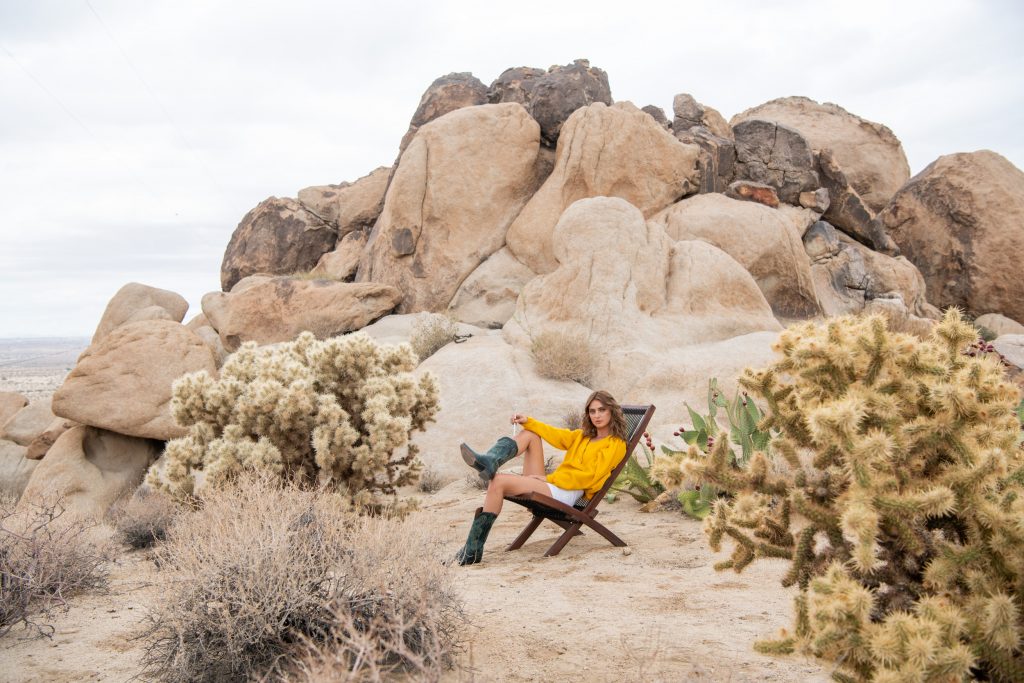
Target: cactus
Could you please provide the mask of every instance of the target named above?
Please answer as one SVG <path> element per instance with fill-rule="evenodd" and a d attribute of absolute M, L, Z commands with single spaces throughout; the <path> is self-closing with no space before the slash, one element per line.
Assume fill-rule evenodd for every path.
<path fill-rule="evenodd" d="M 756 645 L 762 652 L 800 651 L 836 661 L 836 679 L 854 681 L 951 681 L 975 677 L 996 681 L 1024 681 L 1024 451 L 1016 446 L 1022 418 L 1019 391 L 1005 377 L 1001 361 L 991 353 L 968 350 L 977 333 L 952 309 L 925 341 L 887 330 L 882 316 L 836 318 L 819 327 L 810 322 L 784 331 L 775 345 L 782 358 L 761 371 L 745 371 L 740 385 L 766 402 L 767 410 L 758 428 L 779 431 L 771 440 L 771 452 L 755 449 L 746 468 L 738 467 L 724 438 L 717 441 L 706 458 L 691 445 L 680 468 L 683 474 L 732 494 L 717 501 L 704 526 L 712 550 L 719 551 L 724 538 L 734 541 L 730 557 L 715 568 L 739 571 L 760 557 L 791 559 L 783 584 L 797 586 L 795 633 Z"/>
<path fill-rule="evenodd" d="M 421 467 L 415 446 L 408 441 L 413 430 L 422 430 L 438 411 L 437 382 L 427 373 L 417 380 L 410 374 L 418 362 L 409 345 L 381 346 L 363 332 L 318 342 L 312 333 L 304 332 L 294 342 L 264 347 L 247 342 L 226 361 L 216 379 L 204 371 L 183 376 L 174 383 L 171 410 L 176 423 L 188 429 L 187 435 L 167 442 L 164 457 L 149 471 L 147 482 L 180 498 L 193 494 L 197 486 L 215 486 L 247 468 L 272 471 L 283 478 L 303 484 L 329 486 L 344 493 L 356 508 L 374 510 L 387 506 L 400 512 L 408 506 L 397 498 L 397 487 L 415 482 Z"/>

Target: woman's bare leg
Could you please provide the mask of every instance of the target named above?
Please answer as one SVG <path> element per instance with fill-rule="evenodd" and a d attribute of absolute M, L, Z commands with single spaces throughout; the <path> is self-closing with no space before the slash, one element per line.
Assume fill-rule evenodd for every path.
<path fill-rule="evenodd" d="M 533 477 L 510 474 L 498 474 L 490 481 L 483 505 L 483 511 L 495 514 L 500 513 L 504 497 L 508 495 L 516 495 L 531 492 L 536 492 L 550 495 L 550 489 L 545 481 Z"/>
<path fill-rule="evenodd" d="M 519 452 L 524 456 L 523 472 L 523 476 L 538 475 L 542 476 L 545 474 L 544 467 L 544 456 L 542 439 L 536 433 L 526 430 L 522 430 L 515 438 L 519 448 Z"/>

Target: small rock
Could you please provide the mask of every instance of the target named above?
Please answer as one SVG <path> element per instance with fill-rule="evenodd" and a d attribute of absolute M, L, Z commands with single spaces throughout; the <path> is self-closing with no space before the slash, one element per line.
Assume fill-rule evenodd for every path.
<path fill-rule="evenodd" d="M 779 199 L 775 188 L 767 184 L 741 180 L 731 183 L 725 193 L 730 198 L 757 202 L 772 208 L 777 208 L 779 204 Z"/>
<path fill-rule="evenodd" d="M 823 187 L 813 191 L 801 192 L 799 196 L 799 202 L 802 207 L 811 209 L 819 213 L 824 213 L 830 207 L 830 198 L 828 188 Z"/>
<path fill-rule="evenodd" d="M 622 553 L 624 556 L 628 556 L 632 554 L 632 550 L 631 548 L 627 546 L 622 548 Z"/>

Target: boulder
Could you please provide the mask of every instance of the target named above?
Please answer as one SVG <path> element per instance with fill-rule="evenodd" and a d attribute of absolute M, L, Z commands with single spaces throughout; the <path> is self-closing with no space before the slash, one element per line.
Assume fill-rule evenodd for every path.
<path fill-rule="evenodd" d="M 449 311 L 460 321 L 484 328 L 501 328 L 514 312 L 517 298 L 524 285 L 535 276 L 534 272 L 518 261 L 507 247 L 494 253 L 463 281 L 449 306 Z"/>
<path fill-rule="evenodd" d="M 983 327 L 995 334 L 997 337 L 1003 335 L 1024 335 L 1024 325 L 1012 319 L 997 313 L 989 313 L 977 317 L 975 321 L 976 325 Z"/>
<path fill-rule="evenodd" d="M 156 441 L 137 438 L 87 426 L 77 426 L 63 433 L 52 446 L 45 459 L 39 462 L 25 487 L 20 504 L 35 501 L 61 499 L 68 513 L 77 518 L 100 520 L 112 504 L 122 496 L 129 495 L 141 482 L 149 465 L 159 456 L 162 445 Z"/>
<path fill-rule="evenodd" d="M 553 244 L 557 267 L 553 272 L 534 278 L 524 288 L 518 300 L 515 314 L 503 328 L 507 341 L 528 350 L 534 337 L 545 332 L 583 331 L 598 350 L 593 363 L 593 386 L 606 388 L 618 397 L 646 389 L 636 384 L 638 377 L 649 375 L 685 346 L 712 342 L 759 331 L 777 331 L 781 328 L 753 278 L 737 261 L 718 248 L 699 240 L 674 241 L 656 221 L 645 221 L 640 210 L 619 198 L 599 197 L 577 201 L 567 209 L 554 229 Z"/>
<path fill-rule="evenodd" d="M 337 240 L 336 227 L 311 212 L 295 199 L 270 197 L 247 213 L 233 233 L 225 251 L 221 268 L 221 283 L 223 291 L 230 291 L 239 280 L 253 274 L 282 275 L 308 271 L 314 267 L 321 256 L 334 248 Z"/>
<path fill-rule="evenodd" d="M 819 214 L 824 214 L 828 209 L 831 203 L 829 192 L 827 188 L 822 187 L 814 191 L 809 191 L 800 193 L 799 198 L 799 206 L 813 210 Z"/>
<path fill-rule="evenodd" d="M 192 330 L 196 335 L 206 343 L 213 353 L 216 365 L 219 369 L 223 364 L 229 354 L 223 343 L 217 330 L 210 325 L 206 325 Z"/>
<path fill-rule="evenodd" d="M 140 283 L 133 282 L 122 286 L 109 302 L 93 335 L 92 343 L 98 342 L 112 330 L 125 323 L 145 320 L 162 319 L 181 323 L 189 306 L 185 298 L 174 292 L 145 285 Z"/>
<path fill-rule="evenodd" d="M 1020 273 L 1020 258 L 1024 251 L 1024 172 L 996 153 L 984 150 L 940 157 L 907 183 L 878 217 L 901 251 L 921 272 L 927 285 L 929 301 L 940 308 L 958 306 L 975 315 L 996 311 L 1016 320 L 1024 320 L 1024 281 Z"/>
<path fill-rule="evenodd" d="M 460 458 L 458 446 L 462 441 L 484 450 L 499 437 L 512 434 L 508 417 L 517 412 L 531 415 L 556 426 L 563 426 L 561 418 L 572 410 L 581 410 L 590 390 L 573 382 L 557 381 L 538 376 L 527 351 L 510 345 L 498 335 L 473 336 L 462 344 L 449 344 L 425 360 L 416 371 L 417 375 L 430 371 L 437 379 L 439 387 L 440 409 L 434 421 L 422 432 L 414 433 L 412 441 L 418 446 L 426 469 L 434 472 L 447 481 L 464 478 L 473 473 Z M 546 456 L 559 453 L 545 445 Z M 504 468 L 508 470 L 522 465 L 515 462 Z"/>
<path fill-rule="evenodd" d="M 713 135 L 731 140 L 733 136 L 732 129 L 719 112 L 713 108 L 699 103 L 690 94 L 682 93 L 675 96 L 673 100 L 673 110 L 674 116 L 672 128 L 678 136 L 695 127 L 701 127 L 707 130 Z"/>
<path fill-rule="evenodd" d="M 50 400 L 36 400 L 31 402 L 6 421 L 0 429 L 0 439 L 5 439 L 26 447 L 48 427 L 55 417 L 51 409 Z"/>
<path fill-rule="evenodd" d="M 461 108 L 484 104 L 488 102 L 488 89 L 482 82 L 469 72 L 458 72 L 437 78 L 427 89 L 422 96 L 418 106 L 414 113 L 407 131 L 400 142 L 400 156 L 404 152 L 420 128 L 430 122 Z"/>
<path fill-rule="evenodd" d="M 184 323 L 186 327 L 194 332 L 201 328 L 210 326 L 210 322 L 202 312 L 200 312 L 192 317 L 187 323 Z"/>
<path fill-rule="evenodd" d="M 601 196 L 619 197 L 639 208 L 648 217 L 696 190 L 699 185 L 697 164 L 699 147 L 681 143 L 646 114 L 627 102 L 610 106 L 596 103 L 575 112 L 566 122 L 558 148 L 554 170 L 509 228 L 506 239 L 512 254 L 534 272 L 549 273 L 558 266 L 552 247 L 552 232 L 564 210 L 578 199 Z"/>
<path fill-rule="evenodd" d="M 821 185 L 815 169 L 815 160 L 810 147 L 798 131 L 787 126 L 770 121 L 752 119 L 743 121 L 733 127 L 736 150 L 735 180 L 745 179 L 770 185 L 776 189 L 780 200 L 798 206 L 800 193 L 817 189 Z"/>
<path fill-rule="evenodd" d="M 672 131 L 672 123 L 667 118 L 663 109 L 654 105 L 645 105 L 640 109 L 652 117 L 660 125 L 667 130 Z"/>
<path fill-rule="evenodd" d="M 213 352 L 203 340 L 183 325 L 167 321 L 154 320 L 129 323 L 115 329 L 100 341 L 87 348 L 52 398 L 53 414 L 81 423 L 136 437 L 166 440 L 184 435 L 185 430 L 174 423 L 169 410 L 172 382 L 183 374 L 204 370 L 215 376 L 216 366 Z"/>
<path fill-rule="evenodd" d="M 1019 369 L 1024 369 L 1024 334 L 1003 334 L 991 343 L 998 353 L 999 353 L 1010 363 Z"/>
<path fill-rule="evenodd" d="M 56 440 L 65 432 L 69 429 L 78 425 L 78 423 L 64 418 L 55 417 L 45 430 L 28 444 L 25 457 L 31 460 L 39 460 L 43 458 Z"/>
<path fill-rule="evenodd" d="M 341 281 L 350 281 L 354 278 L 364 248 L 367 242 L 368 230 L 359 230 L 345 235 L 334 251 L 328 252 L 322 256 L 316 266 L 311 270 L 310 274 Z"/>
<path fill-rule="evenodd" d="M 590 66 L 588 61 L 582 59 L 565 66 L 551 66 L 547 72 L 523 67 L 507 70 L 490 86 L 489 99 L 492 103 L 503 102 L 517 102 L 524 105 L 529 113 L 539 123 L 542 143 L 553 148 L 559 138 L 563 126 L 570 116 L 579 109 L 597 102 L 610 105 L 612 100 L 606 72 Z"/>
<path fill-rule="evenodd" d="M 537 166 L 539 143 L 539 127 L 519 104 L 509 103 L 466 108 L 455 111 L 422 127 L 401 158 L 386 199 L 382 213 L 369 239 L 356 276 L 356 282 L 376 282 L 396 286 L 404 295 L 398 312 L 444 311 L 464 279 L 488 257 L 503 246 L 508 227 L 539 184 Z"/>
<path fill-rule="evenodd" d="M 351 183 L 345 182 L 341 184 L 309 187 L 299 191 L 298 202 L 305 208 L 335 227 L 338 243 L 351 232 L 369 230 L 379 216 L 391 171 L 391 167 L 379 167 L 367 175 Z"/>
<path fill-rule="evenodd" d="M 293 340 L 303 331 L 309 330 L 322 339 L 357 330 L 396 307 L 402 296 L 399 290 L 391 286 L 374 283 L 344 283 L 328 280 L 308 280 L 283 277 L 259 282 L 239 292 L 211 292 L 202 297 L 202 308 L 219 335 L 225 349 L 233 353 L 244 341 L 254 341 L 260 345 Z"/>
<path fill-rule="evenodd" d="M 736 115 L 731 120 L 733 127 L 743 121 L 754 119 L 774 121 L 799 131 L 815 150 L 831 149 L 836 161 L 847 176 L 853 189 L 872 212 L 879 212 L 910 176 L 908 163 L 901 144 L 888 127 L 859 117 L 832 103 L 820 104 L 806 97 L 787 97 L 770 101 Z"/>
<path fill-rule="evenodd" d="M 750 273 L 776 315 L 788 318 L 804 318 L 814 316 L 819 312 L 810 271 L 810 260 L 802 245 L 800 231 L 778 211 L 757 203 L 735 200 L 720 194 L 702 194 L 684 199 L 650 219 L 663 228 L 671 240 L 701 240 L 724 251 Z"/>
<path fill-rule="evenodd" d="M 729 198 L 746 201 L 752 201 L 773 208 L 779 207 L 779 200 L 775 189 L 771 186 L 761 183 L 740 180 L 731 183 L 724 194 Z"/>
<path fill-rule="evenodd" d="M 0 497 L 17 501 L 21 495 L 38 463 L 25 457 L 27 448 L 10 441 L 0 439 Z"/>
<path fill-rule="evenodd" d="M 28 399 L 18 393 L 14 392 L 0 391 L 0 428 L 13 416 L 29 403 Z"/>
<path fill-rule="evenodd" d="M 696 126 L 684 131 L 675 131 L 675 136 L 681 143 L 697 145 L 700 149 L 700 154 L 698 159 L 699 193 L 724 193 L 733 179 L 736 159 L 735 144 L 731 137 L 717 136 L 705 127 Z"/>
<path fill-rule="evenodd" d="M 863 311 L 865 315 L 880 313 L 886 317 L 888 326 L 891 330 L 914 335 L 923 340 L 929 338 L 936 323 L 936 320 L 916 316 L 909 311 L 901 296 L 896 295 L 888 297 L 882 297 L 866 300 Z"/>
<path fill-rule="evenodd" d="M 866 206 L 836 162 L 830 150 L 826 149 L 819 152 L 817 156 L 819 176 L 830 198 L 823 216 L 830 223 L 858 241 L 878 251 L 891 255 L 898 255 L 899 249 L 880 224 L 875 219 L 874 213 Z"/>

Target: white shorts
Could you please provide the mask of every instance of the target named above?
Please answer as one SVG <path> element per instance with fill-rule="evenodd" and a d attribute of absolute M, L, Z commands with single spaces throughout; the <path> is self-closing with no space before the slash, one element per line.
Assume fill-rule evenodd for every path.
<path fill-rule="evenodd" d="M 562 489 L 550 483 L 547 483 L 551 493 L 551 497 L 560 502 L 571 507 L 576 503 L 583 494 L 583 490 L 568 490 Z"/>

